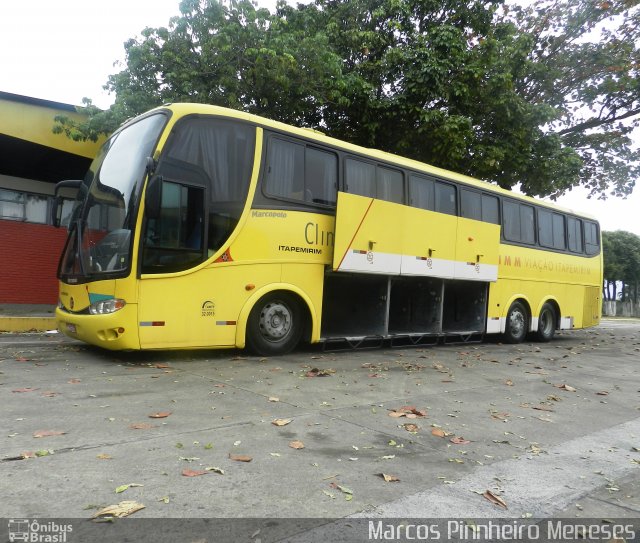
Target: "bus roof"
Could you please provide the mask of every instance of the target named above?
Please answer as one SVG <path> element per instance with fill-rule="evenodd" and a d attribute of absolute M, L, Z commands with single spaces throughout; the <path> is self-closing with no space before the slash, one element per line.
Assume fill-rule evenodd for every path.
<path fill-rule="evenodd" d="M 158 110 L 167 109 L 177 113 L 180 117 L 192 114 L 217 115 L 247 121 L 263 127 L 270 128 L 348 152 L 368 157 L 377 160 L 429 174 L 448 180 L 462 183 L 478 189 L 500 194 L 512 198 L 525 201 L 581 217 L 596 220 L 593 216 L 525 195 L 516 193 L 498 186 L 494 184 L 465 175 L 380 150 L 360 146 L 328 136 L 315 129 L 297 127 L 256 115 L 224 107 L 205 104 L 191 103 L 172 103 L 161 106 Z"/>

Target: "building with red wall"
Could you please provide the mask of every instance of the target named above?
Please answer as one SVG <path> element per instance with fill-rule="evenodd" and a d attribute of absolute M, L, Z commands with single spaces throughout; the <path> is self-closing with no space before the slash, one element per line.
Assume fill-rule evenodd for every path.
<path fill-rule="evenodd" d="M 57 266 L 67 233 L 65 228 L 56 228 L 51 225 L 50 214 L 55 184 L 63 179 L 82 179 L 99 147 L 99 143 L 74 141 L 61 134 L 53 134 L 54 118 L 59 115 L 80 118 L 82 113 L 71 105 L 7 93 L 0 92 L 0 304 L 55 304 L 57 300 Z"/>

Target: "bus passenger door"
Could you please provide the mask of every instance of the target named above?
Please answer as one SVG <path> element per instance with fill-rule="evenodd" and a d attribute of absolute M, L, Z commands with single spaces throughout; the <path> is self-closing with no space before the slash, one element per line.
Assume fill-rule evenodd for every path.
<path fill-rule="evenodd" d="M 139 282 L 138 328 L 141 348 L 168 348 L 234 344 L 236 331 L 215 326 L 216 313 L 221 310 L 219 300 L 211 297 L 211 290 L 215 282 L 210 276 L 210 270 L 198 268 L 208 257 L 206 239 L 207 235 L 206 188 L 203 183 L 173 181 L 157 176 L 147 189 L 146 214 L 141 240 L 141 278 Z M 227 329 L 229 339 L 219 336 Z"/>

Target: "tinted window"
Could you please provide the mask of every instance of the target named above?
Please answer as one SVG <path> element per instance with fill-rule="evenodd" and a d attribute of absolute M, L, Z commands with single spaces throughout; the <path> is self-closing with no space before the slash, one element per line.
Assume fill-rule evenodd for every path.
<path fill-rule="evenodd" d="M 435 210 L 439 212 L 456 215 L 456 200 L 455 187 L 451 185 L 439 182 L 435 182 Z"/>
<path fill-rule="evenodd" d="M 207 189 L 198 193 L 207 195 L 208 222 L 206 256 L 210 256 L 222 246 L 237 224 L 245 205 L 254 161 L 255 139 L 255 128 L 246 124 L 209 117 L 188 117 L 175 126 L 158 169 L 158 174 L 163 176 L 166 180 L 176 181 L 184 185 L 204 187 Z M 286 153 L 283 149 L 280 166 L 286 162 L 285 157 Z M 289 177 L 287 182 L 294 183 L 293 178 Z M 196 193 L 189 192 L 189 199 Z"/>
<path fill-rule="evenodd" d="M 562 215 L 553 212 L 553 247 L 557 249 L 563 250 L 566 248 L 565 229 L 565 217 Z"/>
<path fill-rule="evenodd" d="M 534 221 L 534 207 L 509 201 L 505 201 L 503 207 L 504 216 L 503 217 L 503 234 L 505 238 L 510 241 L 532 244 L 535 242 Z"/>
<path fill-rule="evenodd" d="M 313 148 L 307 147 L 305 153 L 305 201 L 315 203 L 329 205 L 335 205 L 336 200 L 338 161 L 336 154 L 323 151 Z"/>
<path fill-rule="evenodd" d="M 531 244 L 535 243 L 534 218 L 534 208 L 531 206 L 520 204 L 521 232 L 521 242 Z"/>
<path fill-rule="evenodd" d="M 563 250 L 566 248 L 565 235 L 564 216 L 547 210 L 538 209 L 538 232 L 540 245 L 549 248 Z"/>
<path fill-rule="evenodd" d="M 500 224 L 499 213 L 499 201 L 497 197 L 482 194 L 482 219 L 483 221 L 495 224 Z"/>
<path fill-rule="evenodd" d="M 142 272 L 147 273 L 163 273 L 179 271 L 197 265 L 206 258 L 207 253 L 204 249 L 205 233 L 204 195 L 205 187 L 188 186 L 168 181 L 159 181 L 162 183 L 160 213 L 156 218 L 148 218 L 143 247 Z M 120 231 L 113 231 L 109 236 Z"/>
<path fill-rule="evenodd" d="M 376 170 L 375 165 L 368 163 L 352 159 L 346 159 L 345 164 L 345 179 L 347 192 L 363 196 L 376 197 Z"/>
<path fill-rule="evenodd" d="M 434 181 L 428 178 L 414 175 L 411 174 L 409 184 L 409 201 L 410 205 L 416 207 L 428 210 L 435 210 L 435 196 Z"/>
<path fill-rule="evenodd" d="M 552 213 L 547 211 L 542 210 L 538 210 L 538 230 L 539 242 L 541 246 L 548 247 L 553 247 L 553 228 Z"/>
<path fill-rule="evenodd" d="M 598 227 L 596 223 L 588 221 L 584 221 L 585 243 L 585 249 L 587 254 L 591 255 L 598 254 L 599 250 L 599 244 Z"/>
<path fill-rule="evenodd" d="M 509 201 L 504 201 L 503 208 L 503 234 L 505 239 L 511 241 L 520 241 L 520 217 L 519 204 Z"/>
<path fill-rule="evenodd" d="M 572 217 L 568 217 L 567 223 L 568 237 L 568 247 L 571 252 L 581 253 L 583 250 L 582 236 L 581 221 Z"/>
<path fill-rule="evenodd" d="M 376 197 L 384 200 L 399 203 L 403 203 L 404 199 L 403 180 L 403 175 L 401 171 L 380 167 L 377 168 L 377 193 Z"/>
<path fill-rule="evenodd" d="M 482 207 L 481 194 L 470 190 L 462 189 L 461 192 L 461 216 L 467 218 L 479 220 L 482 220 Z"/>
<path fill-rule="evenodd" d="M 300 200 L 304 200 L 304 145 L 273 138 L 270 142 L 267 158 L 265 181 L 265 190 L 269 195 Z"/>

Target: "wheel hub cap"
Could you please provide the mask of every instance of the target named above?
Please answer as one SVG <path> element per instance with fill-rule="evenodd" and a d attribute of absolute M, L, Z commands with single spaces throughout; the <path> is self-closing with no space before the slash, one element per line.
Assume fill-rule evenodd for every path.
<path fill-rule="evenodd" d="M 291 328 L 291 315 L 288 307 L 281 303 L 273 303 L 266 306 L 261 314 L 260 323 L 260 329 L 264 337 L 271 340 L 277 340 L 282 338 L 288 334 Z"/>

